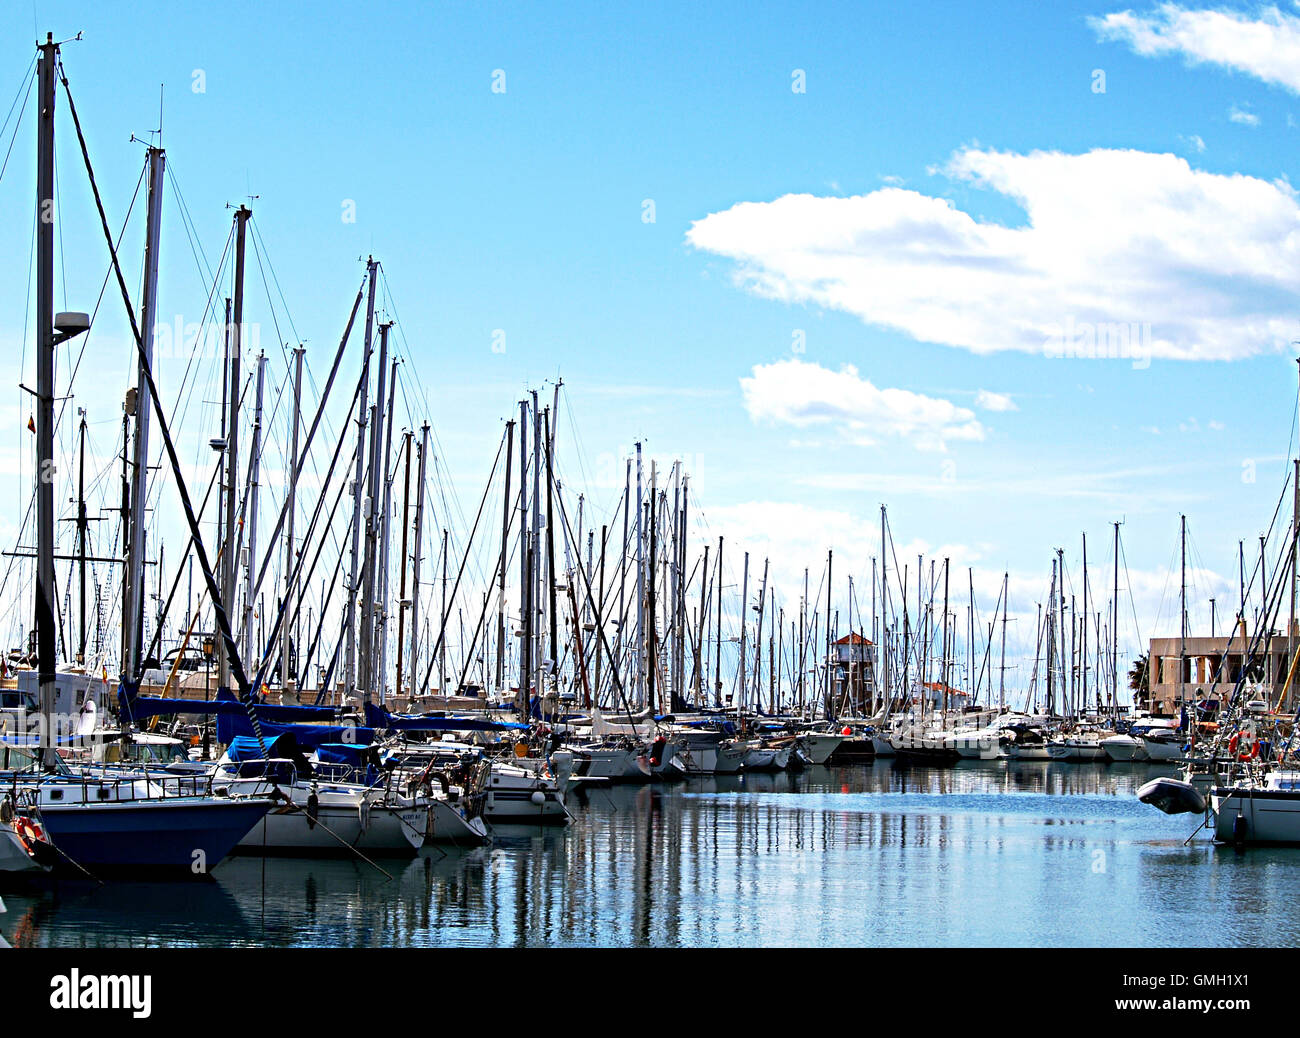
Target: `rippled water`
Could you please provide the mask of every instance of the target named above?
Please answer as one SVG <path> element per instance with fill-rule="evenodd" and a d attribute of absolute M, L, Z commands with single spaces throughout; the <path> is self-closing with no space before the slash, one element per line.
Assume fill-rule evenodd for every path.
<path fill-rule="evenodd" d="M 0 931 L 15 946 L 292 946 L 311 947 L 577 945 L 589 946 L 938 945 L 1123 946 L 1293 945 L 1300 942 L 1300 921 L 1292 909 L 1300 850 L 1214 848 L 1204 830 L 1187 844 L 1200 818 L 1163 815 L 1133 797 L 1138 785 L 1169 767 L 964 762 L 951 769 L 899 769 L 884 761 L 869 766 L 812 769 L 800 775 L 738 776 L 668 786 L 591 790 L 566 829 L 499 828 L 491 846 L 470 851 L 425 850 L 418 858 L 381 861 L 392 879 L 360 861 L 231 858 L 205 883 L 114 884 L 97 890 L 74 884 L 40 892 L 6 893 Z"/>

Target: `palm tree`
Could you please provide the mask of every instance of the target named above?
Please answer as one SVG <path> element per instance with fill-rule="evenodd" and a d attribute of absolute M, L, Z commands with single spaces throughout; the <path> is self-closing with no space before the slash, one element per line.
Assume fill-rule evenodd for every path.
<path fill-rule="evenodd" d="M 1133 662 L 1128 675 L 1130 689 L 1135 692 L 1135 701 L 1145 702 L 1149 700 L 1150 690 L 1150 677 L 1149 654 L 1144 653 Z"/>

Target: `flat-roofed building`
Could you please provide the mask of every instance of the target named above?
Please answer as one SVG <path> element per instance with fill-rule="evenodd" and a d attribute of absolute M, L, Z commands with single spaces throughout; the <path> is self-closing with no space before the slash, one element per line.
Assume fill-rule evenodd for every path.
<path fill-rule="evenodd" d="M 1271 708 L 1279 707 L 1278 697 L 1284 692 L 1290 663 L 1286 633 L 1276 631 L 1252 645 L 1252 637 L 1239 626 L 1232 634 L 1218 637 L 1175 637 L 1153 638 L 1149 641 L 1150 697 L 1146 705 L 1155 716 L 1177 716 L 1183 704 L 1214 702 L 1226 705 L 1245 667 L 1257 688 L 1257 694 L 1267 699 Z M 1292 686 L 1286 690 L 1287 707 L 1293 706 L 1296 698 L 1295 677 Z M 1180 642 L 1182 646 L 1181 702 L 1179 698 Z M 1300 650 L 1299 633 L 1292 644 Z"/>

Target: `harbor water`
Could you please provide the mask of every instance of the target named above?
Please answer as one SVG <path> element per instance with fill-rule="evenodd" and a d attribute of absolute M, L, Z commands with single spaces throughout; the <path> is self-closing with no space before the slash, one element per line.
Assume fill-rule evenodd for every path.
<path fill-rule="evenodd" d="M 205 882 L 85 884 L 6 891 L 0 933 L 15 947 L 442 947 L 469 946 L 741 947 L 750 946 L 1272 946 L 1300 944 L 1300 922 L 1290 910 L 1300 850 L 1215 848 L 1194 815 L 1166 816 L 1135 800 L 1137 786 L 1172 767 L 1011 761 L 965 762 L 946 769 L 906 768 L 880 760 L 872 765 L 694 780 L 676 785 L 595 789 L 569 799 L 574 821 L 561 828 L 497 827 L 491 845 L 471 850 L 425 848 L 417 858 L 375 861 L 240 857 L 228 859 Z"/>

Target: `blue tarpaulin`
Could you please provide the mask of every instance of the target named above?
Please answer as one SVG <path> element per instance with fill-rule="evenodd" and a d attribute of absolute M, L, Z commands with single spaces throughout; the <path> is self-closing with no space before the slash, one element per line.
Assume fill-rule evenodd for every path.
<path fill-rule="evenodd" d="M 375 729 L 445 731 L 481 731 L 526 730 L 531 726 L 526 724 L 509 722 L 499 722 L 478 718 L 393 715 L 377 704 L 365 703 L 366 722 Z"/>
<path fill-rule="evenodd" d="M 305 751 L 314 749 L 323 743 L 340 742 L 367 745 L 373 741 L 375 733 L 373 728 L 334 725 L 278 724 L 261 721 L 259 710 L 259 722 L 263 738 L 269 741 L 286 734 L 291 735 L 299 748 Z M 218 716 L 217 741 L 228 745 L 237 736 L 256 736 L 251 720 L 245 715 L 223 714 Z"/>

